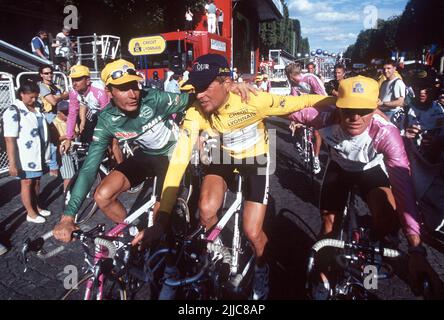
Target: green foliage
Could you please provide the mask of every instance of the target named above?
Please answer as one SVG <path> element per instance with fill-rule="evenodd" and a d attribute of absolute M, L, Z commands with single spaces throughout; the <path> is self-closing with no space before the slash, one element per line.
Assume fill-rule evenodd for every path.
<path fill-rule="evenodd" d="M 361 62 L 368 62 L 373 58 L 387 58 L 392 50 L 407 51 L 407 56 L 417 58 L 423 48 L 435 43 L 444 47 L 444 29 L 441 24 L 444 20 L 444 0 L 410 0 L 401 16 L 392 17 L 387 20 L 379 20 L 376 29 L 361 31 L 355 44 L 349 47 L 345 52 L 345 56 L 350 58 L 354 61 Z"/>
<path fill-rule="evenodd" d="M 262 56 L 268 56 L 268 49 L 282 49 L 296 56 L 297 52 L 304 54 L 310 51 L 308 39 L 301 36 L 301 28 L 299 20 L 290 18 L 288 8 L 284 0 L 281 0 L 283 7 L 284 18 L 278 21 L 268 22 L 264 22 L 260 24 L 260 52 Z"/>

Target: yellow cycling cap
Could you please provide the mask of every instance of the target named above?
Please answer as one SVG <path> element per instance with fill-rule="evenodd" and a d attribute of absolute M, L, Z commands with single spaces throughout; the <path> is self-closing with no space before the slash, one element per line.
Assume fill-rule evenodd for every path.
<path fill-rule="evenodd" d="M 354 77 L 348 78 L 341 81 L 339 85 L 338 96 L 336 104 L 337 108 L 362 109 L 376 109 L 378 104 L 379 91 L 379 87 L 378 82 L 370 78 L 361 76 L 356 76 Z"/>
<path fill-rule="evenodd" d="M 134 81 L 140 81 L 144 79 L 136 70 L 134 64 L 123 59 L 120 59 L 113 62 L 107 64 L 101 73 L 101 78 L 105 85 L 113 84 L 114 85 L 119 85 Z"/>
<path fill-rule="evenodd" d="M 69 75 L 70 78 L 79 78 L 87 76 L 89 77 L 90 75 L 90 71 L 88 67 L 81 65 L 75 65 L 71 67 Z"/>

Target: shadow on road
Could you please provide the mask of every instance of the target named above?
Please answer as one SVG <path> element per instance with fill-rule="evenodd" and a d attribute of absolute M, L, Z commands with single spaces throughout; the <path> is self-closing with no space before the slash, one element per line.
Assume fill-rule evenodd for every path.
<path fill-rule="evenodd" d="M 308 253 L 314 241 L 314 232 L 309 226 L 304 223 L 300 224 L 302 220 L 297 214 L 287 209 L 280 210 L 278 214 L 275 214 L 275 202 L 273 198 L 270 198 L 267 215 L 264 228 L 269 238 L 269 243 L 266 249 L 266 252 L 271 269 L 270 274 L 270 299 L 306 299 L 305 288 L 305 278 Z M 297 216 L 298 223 L 288 216 Z"/>
<path fill-rule="evenodd" d="M 0 207 L 8 203 L 15 197 L 20 194 L 20 180 L 12 180 L 7 182 L 7 183 L 0 187 L 0 192 L 1 196 L 0 203 Z"/>

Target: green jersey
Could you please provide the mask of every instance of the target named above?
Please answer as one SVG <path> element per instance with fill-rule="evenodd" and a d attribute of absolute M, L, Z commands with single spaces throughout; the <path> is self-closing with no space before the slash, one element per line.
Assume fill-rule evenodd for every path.
<path fill-rule="evenodd" d="M 141 90 L 141 98 L 139 110 L 133 115 L 125 114 L 111 102 L 99 113 L 97 125 L 94 130 L 93 140 L 89 148 L 88 154 L 77 179 L 64 213 L 66 215 L 74 216 L 78 210 L 92 186 L 105 153 L 113 138 L 123 141 L 134 141 L 141 146 L 142 151 L 150 155 L 166 155 L 173 150 L 177 140 L 178 129 L 170 115 L 183 112 L 193 102 L 189 94 L 175 94 L 149 89 Z"/>

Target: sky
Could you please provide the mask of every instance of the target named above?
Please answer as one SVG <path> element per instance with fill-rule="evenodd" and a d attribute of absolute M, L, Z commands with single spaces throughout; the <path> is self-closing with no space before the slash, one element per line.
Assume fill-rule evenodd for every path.
<path fill-rule="evenodd" d="M 289 11 L 290 17 L 301 21 L 302 37 L 308 37 L 311 50 L 322 49 L 333 53 L 344 52 L 349 45 L 354 44 L 360 31 L 374 27 L 375 19 L 386 19 L 390 17 L 402 14 L 406 5 L 409 0 L 364 0 L 360 1 L 352 0 L 286 0 Z"/>

